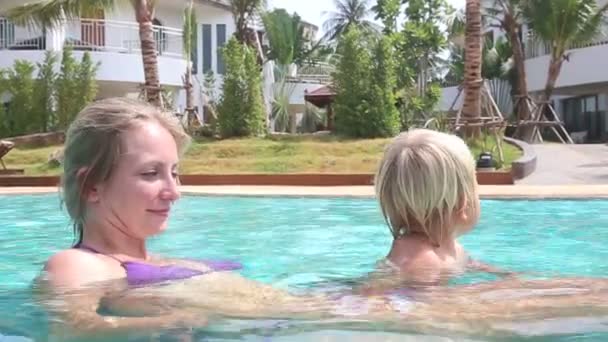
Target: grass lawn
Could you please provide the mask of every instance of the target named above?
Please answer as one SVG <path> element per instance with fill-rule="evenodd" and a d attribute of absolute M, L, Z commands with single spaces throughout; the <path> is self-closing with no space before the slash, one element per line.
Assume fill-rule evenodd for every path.
<path fill-rule="evenodd" d="M 384 148 L 391 139 L 348 140 L 332 136 L 283 136 L 285 137 L 236 139 L 218 141 L 204 140 L 194 142 L 183 160 L 180 170 L 181 174 L 262 173 L 374 173 Z M 58 175 L 61 169 L 48 167 L 47 161 L 50 154 L 61 146 L 53 146 L 33 149 L 14 149 L 4 159 L 8 168 L 24 168 L 26 175 Z M 509 168 L 511 162 L 520 156 L 520 151 L 506 142 L 503 146 L 505 157 L 505 168 Z M 482 149 L 479 143 L 469 145 L 476 157 Z"/>

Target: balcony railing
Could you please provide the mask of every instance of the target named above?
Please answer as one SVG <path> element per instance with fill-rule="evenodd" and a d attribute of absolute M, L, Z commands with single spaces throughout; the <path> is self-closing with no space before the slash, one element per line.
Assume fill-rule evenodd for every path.
<path fill-rule="evenodd" d="M 0 18 L 0 50 L 4 49 L 19 50 L 36 50 L 45 49 L 46 39 L 43 30 L 29 30 L 15 25 L 5 18 Z"/>
<path fill-rule="evenodd" d="M 524 44 L 525 46 L 525 58 L 528 59 L 548 55 L 551 53 L 551 48 L 550 44 L 541 41 L 532 36 L 530 36 Z M 578 49 L 583 48 L 602 45 L 608 45 L 608 26 L 604 26 L 601 31 L 593 40 L 584 43 L 578 42 L 573 43 L 568 46 L 568 50 Z"/>
<path fill-rule="evenodd" d="M 138 23 L 133 22 L 94 19 L 68 20 L 65 25 L 65 44 L 72 46 L 74 50 L 131 53 L 137 54 L 141 53 Z M 37 30 L 31 30 L 15 25 L 6 19 L 0 17 L 0 49 L 21 50 L 46 50 L 46 35 L 51 34 L 59 34 L 55 31 Z M 157 48 L 158 54 L 169 57 L 182 58 L 183 50 L 182 30 L 169 27 L 154 25 L 152 29 Z"/>
<path fill-rule="evenodd" d="M 327 83 L 331 82 L 332 78 L 332 74 L 335 70 L 334 66 L 330 64 L 322 62 L 318 62 L 314 64 L 306 64 L 298 68 L 296 76 L 288 77 L 288 81 L 293 82 L 300 82 Z"/>

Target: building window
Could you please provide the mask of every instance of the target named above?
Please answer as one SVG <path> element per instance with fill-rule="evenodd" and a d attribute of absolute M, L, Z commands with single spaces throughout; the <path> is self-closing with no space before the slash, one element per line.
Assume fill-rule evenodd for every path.
<path fill-rule="evenodd" d="M 565 128 L 570 132 L 587 132 L 587 141 L 592 142 L 604 139 L 606 133 L 604 129 L 606 117 L 605 116 L 605 112 L 599 110 L 598 94 L 578 97 L 563 100 L 563 108 Z"/>
<path fill-rule="evenodd" d="M 217 70 L 218 74 L 225 74 L 225 66 L 223 56 L 221 49 L 225 45 L 226 41 L 226 24 L 217 24 L 216 27 L 217 57 Z"/>
<path fill-rule="evenodd" d="M 167 35 L 164 31 L 162 22 L 156 18 L 154 18 L 153 21 L 153 33 L 157 48 L 158 53 L 161 54 L 165 51 L 167 50 L 169 41 L 168 43 Z"/>
<path fill-rule="evenodd" d="M 15 29 L 14 24 L 7 19 L 0 17 L 0 49 L 9 48 L 14 43 L 15 37 Z"/>
<path fill-rule="evenodd" d="M 202 59 L 203 73 L 206 73 L 212 70 L 212 25 L 208 24 L 202 24 Z"/>

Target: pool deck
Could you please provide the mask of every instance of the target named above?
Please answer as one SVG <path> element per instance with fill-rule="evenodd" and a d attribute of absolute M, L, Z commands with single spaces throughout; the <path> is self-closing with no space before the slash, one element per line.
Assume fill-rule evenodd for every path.
<path fill-rule="evenodd" d="M 340 186 L 336 187 L 280 186 L 181 186 L 182 193 L 188 195 L 223 195 L 256 196 L 287 196 L 300 197 L 304 196 L 321 197 L 365 197 L 370 198 L 374 196 L 373 186 Z M 485 198 L 608 198 L 608 185 L 513 185 L 495 186 L 485 185 L 480 187 L 480 197 Z M 58 187 L 0 187 L 0 194 L 27 194 L 58 193 Z"/>

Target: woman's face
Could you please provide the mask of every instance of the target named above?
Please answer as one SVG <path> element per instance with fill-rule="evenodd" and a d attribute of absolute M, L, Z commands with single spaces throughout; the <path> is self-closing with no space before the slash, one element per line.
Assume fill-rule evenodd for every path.
<path fill-rule="evenodd" d="M 178 149 L 173 136 L 157 122 L 141 122 L 123 134 L 121 144 L 121 154 L 109 180 L 99 185 L 96 192 L 97 206 L 96 214 L 97 218 L 105 221 L 132 238 L 141 239 L 160 233 L 166 228 L 169 215 L 172 205 L 179 197 L 177 182 Z"/>

